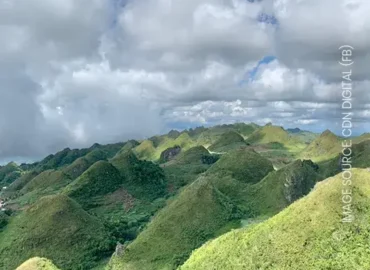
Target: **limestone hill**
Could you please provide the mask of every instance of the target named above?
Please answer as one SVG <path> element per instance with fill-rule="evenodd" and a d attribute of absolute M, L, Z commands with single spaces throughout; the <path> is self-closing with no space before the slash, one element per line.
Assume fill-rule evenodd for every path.
<path fill-rule="evenodd" d="M 4 231 L 0 233 L 0 269 L 14 269 L 23 262 L 30 258 L 37 256 L 44 256 L 51 259 L 57 266 L 65 270 L 71 269 L 92 269 L 98 260 L 102 259 L 112 248 L 109 237 L 104 227 L 98 220 L 87 213 L 74 200 L 62 195 L 56 195 L 42 198 L 26 210 L 11 219 Z"/>
<path fill-rule="evenodd" d="M 234 131 L 230 131 L 221 135 L 220 138 L 215 141 L 208 149 L 213 152 L 226 152 L 231 150 L 236 149 L 247 146 L 245 142 L 243 137 L 238 133 Z"/>
<path fill-rule="evenodd" d="M 208 173 L 212 174 L 219 173 L 231 173 L 232 177 L 239 181 L 247 183 L 256 183 L 259 181 L 270 172 L 274 170 L 271 162 L 254 151 L 244 148 L 240 149 L 234 150 L 224 155 L 209 169 Z"/>
<path fill-rule="evenodd" d="M 114 166 L 109 163 L 105 161 L 98 161 L 93 165 L 79 177 L 70 184 L 64 189 L 63 193 L 69 196 L 74 199 L 86 208 L 90 207 L 96 203 L 96 199 L 100 197 L 113 192 L 120 188 L 124 184 L 124 179 L 119 172 Z"/>
<path fill-rule="evenodd" d="M 16 270 L 59 270 L 51 261 L 44 258 L 35 257 L 35 258 L 30 259 L 17 268 Z"/>
<path fill-rule="evenodd" d="M 370 269 L 368 246 L 370 225 L 368 221 L 369 211 L 368 202 L 370 198 L 370 176 L 367 170 L 355 169 L 354 172 L 352 209 L 355 219 L 352 223 L 342 223 L 342 181 L 341 174 L 317 184 L 315 189 L 307 196 L 294 203 L 273 218 L 251 228 L 236 230 L 222 236 L 217 239 L 206 244 L 194 252 L 188 261 L 179 270 L 194 270 L 213 269 L 217 270 L 230 269 L 240 270 L 265 269 L 305 269 L 309 270 L 326 269 L 346 270 L 351 269 Z"/>
<path fill-rule="evenodd" d="M 334 134 L 330 130 L 326 130 L 317 138 L 301 153 L 300 158 L 311 159 L 314 161 L 318 161 L 327 160 L 336 156 L 341 150 L 341 140 Z"/>

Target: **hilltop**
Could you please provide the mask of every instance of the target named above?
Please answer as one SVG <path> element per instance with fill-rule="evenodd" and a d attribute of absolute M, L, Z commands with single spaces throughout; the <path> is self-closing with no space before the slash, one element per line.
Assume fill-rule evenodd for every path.
<path fill-rule="evenodd" d="M 51 261 L 44 258 L 35 257 L 35 258 L 30 259 L 17 268 L 16 270 L 59 270 Z"/>
<path fill-rule="evenodd" d="M 9 223 L 0 235 L 0 269 L 14 269 L 28 258 L 41 255 L 53 260 L 56 265 L 65 270 L 71 269 L 91 269 L 106 253 L 111 251 L 112 247 L 109 241 L 109 236 L 102 223 L 83 210 L 74 200 L 62 195 L 45 196 L 39 200 L 26 210 L 11 219 Z"/>
<path fill-rule="evenodd" d="M 370 228 L 367 218 L 369 214 L 368 201 L 370 197 L 370 175 L 365 169 L 354 169 L 353 207 L 356 220 L 352 223 L 341 223 L 342 214 L 342 181 L 341 174 L 317 184 L 313 192 L 293 204 L 274 217 L 254 227 L 232 231 L 206 244 L 194 252 L 188 261 L 179 269 L 183 270 L 224 269 L 254 269 L 264 267 L 264 269 L 313 269 L 335 269 L 339 270 L 356 269 L 366 269 L 370 267 L 367 248 L 368 242 L 367 232 Z"/>
<path fill-rule="evenodd" d="M 337 155 L 341 150 L 341 139 L 329 130 L 326 130 L 317 138 L 310 144 L 308 146 L 300 155 L 301 158 L 311 159 L 315 161 L 321 161 L 330 159 Z"/>

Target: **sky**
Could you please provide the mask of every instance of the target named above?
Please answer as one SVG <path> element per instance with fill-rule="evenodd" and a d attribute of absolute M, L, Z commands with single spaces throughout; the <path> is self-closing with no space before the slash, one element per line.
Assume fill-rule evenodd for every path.
<path fill-rule="evenodd" d="M 340 128 L 341 83 L 340 46 L 349 44 L 354 47 L 354 63 L 352 68 L 354 128 L 356 133 L 368 131 L 370 111 L 370 1 L 365 0 L 106 0 L 0 0 L 0 161 L 18 160 L 23 161 L 34 160 L 67 147 L 86 147 L 96 142 L 103 143 L 122 141 L 133 138 L 140 139 L 176 128 L 187 128 L 237 122 L 254 122 L 262 125 L 269 122 L 286 127 L 297 127 L 318 132 L 328 128 L 337 132 Z"/>

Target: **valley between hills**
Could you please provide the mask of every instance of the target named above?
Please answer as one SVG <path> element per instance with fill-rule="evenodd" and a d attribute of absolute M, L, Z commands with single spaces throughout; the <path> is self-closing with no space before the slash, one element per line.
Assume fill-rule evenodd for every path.
<path fill-rule="evenodd" d="M 172 130 L 167 134 L 155 136 L 141 141 L 132 140 L 106 145 L 95 144 L 85 149 L 64 149 L 32 164 L 17 164 L 13 162 L 0 167 L 0 270 L 158 270 L 255 270 L 260 269 L 283 270 L 327 270 L 370 269 L 370 225 L 368 221 L 370 206 L 370 137 L 368 133 L 353 138 L 352 159 L 353 174 L 351 211 L 355 219 L 350 223 L 342 223 L 342 138 L 327 130 L 321 134 L 295 129 L 288 129 L 270 124 L 263 126 L 251 123 L 237 123 L 206 128 L 202 127 L 181 131 Z"/>

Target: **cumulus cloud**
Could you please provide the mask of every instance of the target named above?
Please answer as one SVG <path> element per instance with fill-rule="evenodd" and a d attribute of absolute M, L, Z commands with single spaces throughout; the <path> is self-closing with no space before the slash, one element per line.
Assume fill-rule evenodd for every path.
<path fill-rule="evenodd" d="M 272 0 L 256 1 L 234 0 L 111 0 L 51 1 L 30 0 L 0 0 L 0 97 L 0 160 L 38 158 L 67 146 L 74 147 L 88 146 L 96 142 L 103 143 L 150 136 L 174 127 L 189 127 L 241 121 L 250 121 L 262 124 L 271 122 L 288 127 L 297 126 L 319 131 L 329 127 L 335 129 L 340 122 L 341 76 L 342 67 L 338 63 L 340 45 L 349 44 L 354 47 L 353 85 L 354 112 L 362 130 L 363 124 L 368 121 L 370 105 L 369 83 L 370 37 L 369 0 Z"/>

